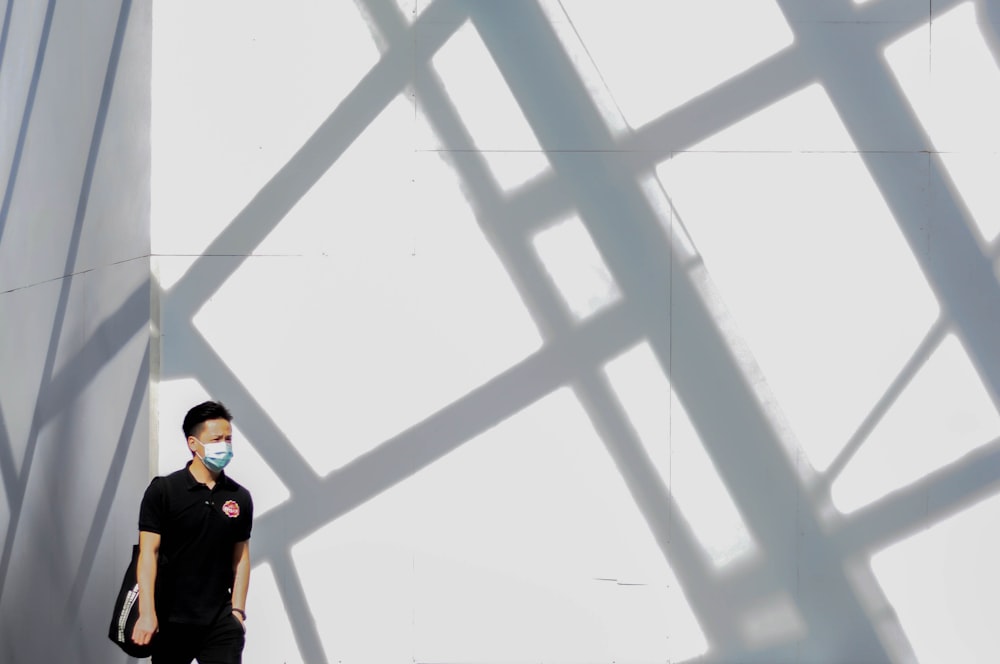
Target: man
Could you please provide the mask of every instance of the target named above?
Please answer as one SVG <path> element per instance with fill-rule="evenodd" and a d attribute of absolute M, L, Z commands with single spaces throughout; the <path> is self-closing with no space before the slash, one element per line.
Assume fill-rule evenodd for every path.
<path fill-rule="evenodd" d="M 232 414 L 219 402 L 209 401 L 193 407 L 184 417 L 183 430 L 192 458 L 183 469 L 153 479 L 142 498 L 139 519 L 139 617 L 131 638 L 140 645 L 153 641 L 152 664 L 189 664 L 195 659 L 201 664 L 240 664 L 245 640 L 246 600 L 250 571 L 249 541 L 254 507 L 249 492 L 226 475 L 223 469 L 232 457 Z"/>

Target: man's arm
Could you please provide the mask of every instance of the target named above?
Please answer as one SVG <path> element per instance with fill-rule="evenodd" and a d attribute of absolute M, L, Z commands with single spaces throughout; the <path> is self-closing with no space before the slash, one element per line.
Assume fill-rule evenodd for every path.
<path fill-rule="evenodd" d="M 245 612 L 250 573 L 250 564 L 249 539 L 235 543 L 233 553 L 233 562 L 234 578 L 231 601 L 234 614 L 242 625 Z M 239 614 L 237 610 L 244 612 Z"/>
<path fill-rule="evenodd" d="M 137 566 L 137 579 L 139 586 L 139 617 L 133 630 L 132 639 L 135 643 L 142 645 L 149 643 L 158 628 L 158 622 L 155 609 L 154 594 L 158 556 L 161 538 L 160 534 L 146 531 L 139 531 L 139 554 Z"/>

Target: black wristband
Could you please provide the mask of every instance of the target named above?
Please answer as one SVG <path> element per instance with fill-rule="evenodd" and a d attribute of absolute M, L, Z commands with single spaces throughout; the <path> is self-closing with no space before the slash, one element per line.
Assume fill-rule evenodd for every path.
<path fill-rule="evenodd" d="M 240 614 L 244 622 L 245 621 L 247 620 L 247 616 L 245 611 L 242 609 L 237 608 L 233 607 L 232 611 Z"/>

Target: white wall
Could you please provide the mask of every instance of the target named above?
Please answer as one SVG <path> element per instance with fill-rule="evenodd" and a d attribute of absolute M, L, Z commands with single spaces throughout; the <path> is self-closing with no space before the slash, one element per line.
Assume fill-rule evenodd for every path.
<path fill-rule="evenodd" d="M 178 425 L 187 407 L 210 395 L 234 408 L 238 438 L 232 475 L 252 488 L 257 503 L 247 662 L 680 662 L 985 662 L 1000 648 L 991 600 L 998 595 L 1000 428 L 1000 286 L 997 279 L 1000 76 L 996 2 L 805 1 L 387 0 L 274 2 L 159 2 L 153 9 L 152 246 L 162 308 L 159 468 L 168 473 L 187 459 Z"/>
<path fill-rule="evenodd" d="M 109 662 L 126 660 L 106 637 L 111 607 L 132 543 L 136 541 L 137 495 L 150 479 L 150 376 L 149 149 L 151 15 L 143 2 L 28 2 L 9 0 L 0 5 L 0 415 L 0 662 L 7 664 L 42 662 Z"/>

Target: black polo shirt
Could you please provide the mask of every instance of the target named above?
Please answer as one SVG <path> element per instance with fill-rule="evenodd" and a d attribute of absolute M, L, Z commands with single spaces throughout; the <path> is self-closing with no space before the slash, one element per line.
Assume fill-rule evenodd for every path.
<path fill-rule="evenodd" d="M 250 492 L 221 472 L 212 490 L 196 480 L 189 470 L 191 461 L 186 467 L 168 475 L 154 478 L 146 490 L 140 506 L 139 530 L 161 535 L 155 594 L 158 621 L 208 625 L 230 601 L 234 577 L 233 566 L 234 544 L 250 539 L 253 514 L 253 506 Z"/>

